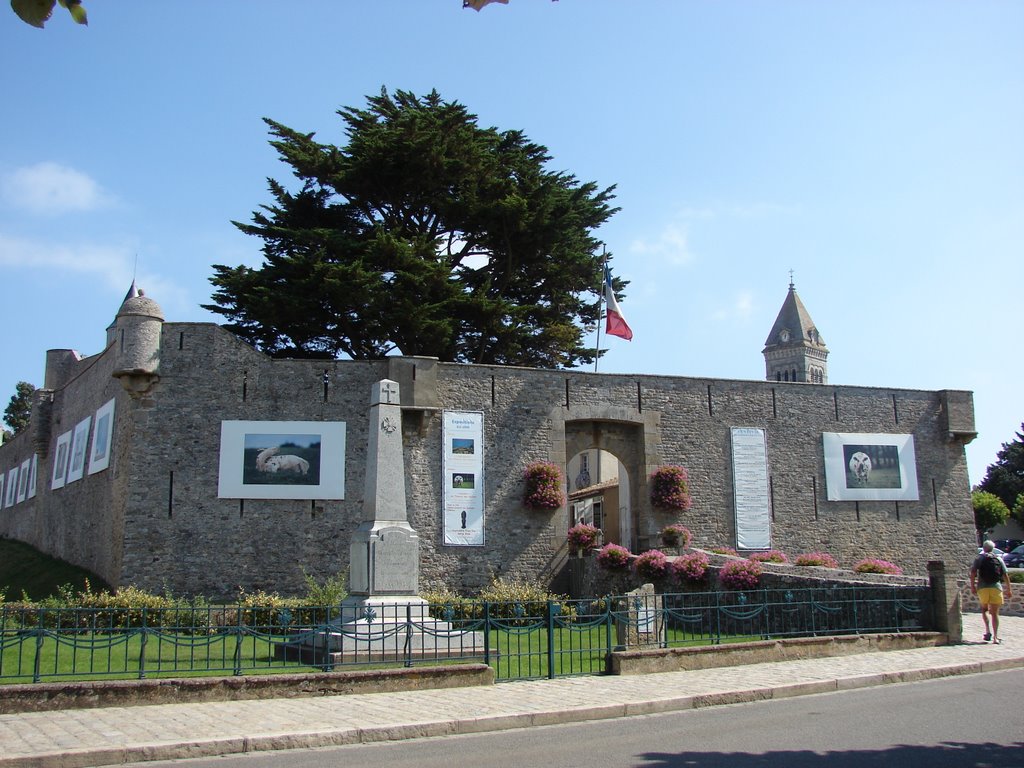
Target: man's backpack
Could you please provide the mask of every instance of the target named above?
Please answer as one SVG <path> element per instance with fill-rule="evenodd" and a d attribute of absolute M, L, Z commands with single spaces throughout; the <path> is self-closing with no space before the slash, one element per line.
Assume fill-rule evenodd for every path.
<path fill-rule="evenodd" d="M 1002 578 L 1003 571 L 1002 564 L 997 555 L 988 553 L 981 560 L 978 567 L 978 573 L 981 581 L 988 584 L 994 584 L 999 582 Z"/>

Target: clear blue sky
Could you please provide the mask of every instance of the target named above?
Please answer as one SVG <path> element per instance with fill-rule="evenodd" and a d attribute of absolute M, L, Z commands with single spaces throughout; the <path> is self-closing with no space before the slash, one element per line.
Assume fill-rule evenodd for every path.
<path fill-rule="evenodd" d="M 91 25 L 80 28 L 59 7 L 45 30 L 30 28 L 0 6 L 0 265 L 3 293 L 0 392 L 4 406 L 19 379 L 41 386 L 46 348 L 70 348 L 96 354 L 137 266 L 138 282 L 174 321 L 209 321 L 211 264 L 258 264 L 260 243 L 232 227 L 269 199 L 265 178 L 291 179 L 267 141 L 263 115 L 336 144 L 346 141 L 335 111 L 385 87 L 425 93 L 433 88 L 467 105 L 484 125 L 519 130 L 550 149 L 554 167 L 617 189 L 620 212 L 598 233 L 613 254 L 614 273 L 631 282 L 620 307 L 636 334 L 632 343 L 612 338 L 601 371 L 751 379 L 765 376 L 761 349 L 787 291 L 789 273 L 830 350 L 830 384 L 974 391 L 979 437 L 967 450 L 973 483 L 1024 421 L 1024 366 L 1020 315 L 1024 265 L 1024 3 L 1014 1 L 804 0 L 515 0 L 474 13 L 456 0 L 180 0 L 170 3 L 85 0 Z"/>

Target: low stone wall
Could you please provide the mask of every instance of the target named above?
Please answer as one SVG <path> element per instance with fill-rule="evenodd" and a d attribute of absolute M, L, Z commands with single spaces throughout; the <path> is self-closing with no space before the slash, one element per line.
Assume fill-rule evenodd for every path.
<path fill-rule="evenodd" d="M 1024 582 L 1012 582 L 1011 587 L 1011 597 L 1004 604 L 1000 610 L 1001 615 L 1024 617 Z M 960 594 L 964 612 L 980 612 L 981 608 L 977 596 L 971 593 L 969 582 L 965 578 L 961 584 Z M 1024 569 L 1010 569 L 1011 575 L 1015 573 L 1024 573 Z"/>
<path fill-rule="evenodd" d="M 795 587 L 888 585 L 907 586 L 927 586 L 929 582 L 928 576 L 917 576 L 858 573 L 849 570 L 787 564 L 764 563 L 760 586 L 770 588 Z M 625 594 L 641 585 L 642 580 L 631 571 L 626 573 L 614 573 L 602 569 L 597 565 L 595 556 L 591 554 L 586 557 L 569 562 L 578 571 L 573 580 L 573 597 L 588 597 L 612 594 Z M 674 584 L 668 580 L 655 586 L 659 592 L 692 591 L 713 591 L 719 588 L 717 584 L 717 572 L 727 562 L 744 558 L 717 554 L 697 549 L 688 551 L 703 551 L 709 560 L 709 574 L 705 584 L 699 586 Z M 678 556 L 666 552 L 670 560 Z"/>
<path fill-rule="evenodd" d="M 673 671 L 687 671 L 750 664 L 812 658 L 836 657 L 871 652 L 946 645 L 949 637 L 944 633 L 932 632 L 915 632 L 910 633 L 793 638 L 698 647 L 612 651 L 609 658 L 609 673 L 619 675 L 632 675 Z"/>
<path fill-rule="evenodd" d="M 256 675 L 220 677 L 64 682 L 8 685 L 0 686 L 0 714 L 24 712 L 158 704 L 304 697 L 449 688 L 495 684 L 495 671 L 486 664 L 475 664 L 303 674 Z"/>

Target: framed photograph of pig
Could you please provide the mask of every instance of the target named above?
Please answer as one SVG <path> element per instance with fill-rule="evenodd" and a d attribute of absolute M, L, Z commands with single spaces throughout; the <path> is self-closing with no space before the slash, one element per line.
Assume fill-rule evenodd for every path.
<path fill-rule="evenodd" d="M 344 499 L 345 422 L 269 421 L 223 421 L 221 425 L 221 436 L 218 493 L 219 498 L 283 499 Z"/>
<path fill-rule="evenodd" d="M 919 495 L 913 434 L 823 433 L 823 442 L 827 495 L 829 501 L 891 500 L 896 501 L 918 501 Z"/>

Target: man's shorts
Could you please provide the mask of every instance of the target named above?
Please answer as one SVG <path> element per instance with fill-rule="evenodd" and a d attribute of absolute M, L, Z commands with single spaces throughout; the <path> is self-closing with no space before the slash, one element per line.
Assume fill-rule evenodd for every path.
<path fill-rule="evenodd" d="M 1000 606 L 1004 604 L 1003 592 L 1001 587 L 987 587 L 983 588 L 979 588 L 977 593 L 981 606 L 992 605 Z"/>

